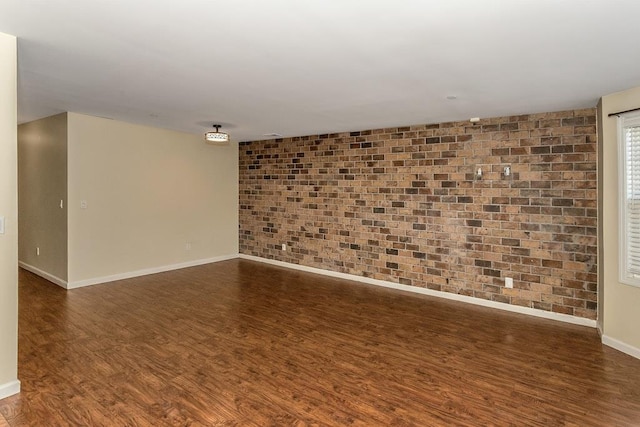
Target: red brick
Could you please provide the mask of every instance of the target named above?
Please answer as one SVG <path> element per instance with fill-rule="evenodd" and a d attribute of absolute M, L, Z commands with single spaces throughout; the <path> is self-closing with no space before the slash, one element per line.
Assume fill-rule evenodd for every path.
<path fill-rule="evenodd" d="M 597 311 L 597 211 L 597 140 L 594 109 L 484 119 L 472 127 L 466 121 L 286 138 L 276 141 L 247 142 L 240 145 L 240 253 L 431 289 L 594 319 Z M 514 277 L 519 289 L 503 289 L 504 277 Z M 506 164 L 512 168 L 512 176 L 503 178 L 501 171 Z M 473 175 L 476 166 L 484 168 L 481 180 Z M 291 249 L 283 252 L 280 244 L 287 243 Z"/>

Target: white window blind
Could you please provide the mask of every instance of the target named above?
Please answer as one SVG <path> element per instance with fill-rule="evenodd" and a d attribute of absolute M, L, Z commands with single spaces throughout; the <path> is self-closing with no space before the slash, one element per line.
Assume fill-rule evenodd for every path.
<path fill-rule="evenodd" d="M 632 285 L 640 286 L 640 115 L 621 117 L 620 138 L 621 159 L 622 199 L 620 204 L 621 212 L 621 234 L 620 238 L 621 246 L 621 265 L 620 278 L 621 282 Z"/>

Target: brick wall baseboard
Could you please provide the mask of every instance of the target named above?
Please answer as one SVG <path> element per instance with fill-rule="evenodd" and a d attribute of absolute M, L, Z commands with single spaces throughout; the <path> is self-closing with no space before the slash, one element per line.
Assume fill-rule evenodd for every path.
<path fill-rule="evenodd" d="M 584 326 L 596 328 L 596 320 L 587 319 L 564 314 L 545 311 L 532 308 L 519 306 L 471 297 L 467 296 L 411 286 L 380 280 L 373 279 L 349 274 L 326 270 L 269 259 L 244 254 L 240 254 L 239 258 L 278 266 L 301 271 L 373 285 L 395 289 L 403 291 L 441 298 L 487 307 L 527 315 Z"/>

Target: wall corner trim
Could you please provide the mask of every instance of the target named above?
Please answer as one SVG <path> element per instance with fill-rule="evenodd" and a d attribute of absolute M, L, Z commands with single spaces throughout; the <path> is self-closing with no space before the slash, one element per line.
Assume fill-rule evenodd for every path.
<path fill-rule="evenodd" d="M 595 328 L 597 324 L 595 320 L 541 310 L 528 307 L 519 306 L 450 293 L 400 284 L 392 282 L 363 277 L 355 275 L 299 265 L 240 253 L 239 258 L 283 267 L 312 273 L 384 287 L 446 299 L 522 314 L 584 326 Z"/>
<path fill-rule="evenodd" d="M 4 399 L 5 398 L 19 393 L 20 391 L 20 382 L 19 380 L 15 380 L 4 384 L 0 384 L 0 399 Z"/>
<path fill-rule="evenodd" d="M 623 342 L 605 335 L 602 335 L 602 343 L 612 348 L 622 352 L 635 358 L 640 359 L 640 349 L 627 344 Z"/>
<path fill-rule="evenodd" d="M 174 264 L 127 272 L 77 281 L 72 281 L 67 284 L 67 289 L 73 289 L 92 285 L 105 283 L 158 273 L 207 264 L 233 259 L 238 258 L 238 253 L 210 258 L 190 261 Z"/>
<path fill-rule="evenodd" d="M 42 270 L 38 268 L 21 261 L 19 261 L 19 267 L 20 267 L 37 275 L 63 288 L 68 289 L 68 283 L 64 280 Z"/>

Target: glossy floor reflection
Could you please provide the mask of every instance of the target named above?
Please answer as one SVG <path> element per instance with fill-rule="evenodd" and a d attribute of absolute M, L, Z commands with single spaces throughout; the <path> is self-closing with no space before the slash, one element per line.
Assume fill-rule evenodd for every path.
<path fill-rule="evenodd" d="M 640 361 L 602 345 L 594 329 L 335 279 L 243 260 L 230 261 L 66 291 L 26 271 L 20 272 L 19 366 L 22 394 L 0 401 L 0 412 L 11 426 L 58 425 L 122 426 L 127 425 L 205 425 L 209 426 L 324 425 L 390 426 L 395 425 L 581 425 L 640 425 Z"/>

